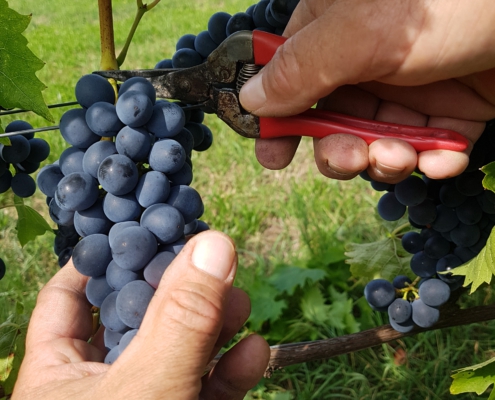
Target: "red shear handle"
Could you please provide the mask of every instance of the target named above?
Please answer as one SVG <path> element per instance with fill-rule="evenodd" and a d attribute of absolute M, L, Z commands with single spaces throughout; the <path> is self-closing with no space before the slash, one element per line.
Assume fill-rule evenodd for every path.
<path fill-rule="evenodd" d="M 360 137 L 369 144 L 380 138 L 393 138 L 400 139 L 408 143 L 419 152 L 429 150 L 442 149 L 456 151 L 463 151 L 468 147 L 469 143 L 467 139 L 459 133 L 449 130 L 437 128 L 409 126 L 363 119 L 349 116 L 328 111 L 312 109 L 298 115 L 281 118 L 259 118 L 260 132 L 260 138 L 267 139 L 288 136 L 306 136 L 320 138 L 333 134 L 340 133 L 350 134 Z"/>
<path fill-rule="evenodd" d="M 254 60 L 256 65 L 265 65 L 271 60 L 275 53 L 278 47 L 284 43 L 287 39 L 287 38 L 277 35 L 261 31 L 256 31 L 256 29 L 253 33 L 253 42 Z"/>

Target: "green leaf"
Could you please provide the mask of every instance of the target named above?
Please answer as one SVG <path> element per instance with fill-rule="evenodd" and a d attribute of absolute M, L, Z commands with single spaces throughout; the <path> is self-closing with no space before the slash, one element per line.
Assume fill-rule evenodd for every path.
<path fill-rule="evenodd" d="M 39 70 L 44 66 L 44 62 L 37 58 L 27 46 L 28 41 L 22 34 L 29 24 L 31 19 L 31 15 L 22 15 L 11 9 L 6 0 L 0 0 L 0 105 L 5 108 L 21 108 L 30 110 L 52 122 L 53 118 L 45 103 L 41 91 L 47 87 L 36 77 L 35 72 Z"/>
<path fill-rule="evenodd" d="M 326 276 L 326 271 L 319 269 L 309 269 L 296 266 L 285 266 L 276 269 L 274 273 L 268 278 L 268 282 L 277 288 L 281 292 L 285 292 L 290 295 L 292 295 L 297 287 L 302 287 L 307 283 L 312 284 L 322 279 Z"/>
<path fill-rule="evenodd" d="M 301 300 L 300 307 L 304 317 L 308 320 L 318 324 L 325 324 L 329 317 L 330 309 L 331 309 L 330 305 L 325 304 L 325 300 L 323 295 L 318 287 L 314 286 L 305 292 Z"/>
<path fill-rule="evenodd" d="M 478 255 L 467 263 L 461 266 L 456 268 L 451 271 L 453 275 L 465 276 L 464 287 L 465 287 L 471 284 L 470 294 L 474 292 L 484 283 L 490 284 L 493 275 L 495 275 L 495 238 L 494 231 L 493 228 L 485 246 Z"/>
<path fill-rule="evenodd" d="M 478 364 L 458 370 L 452 375 L 453 381 L 449 391 L 453 394 L 457 394 L 469 392 L 474 392 L 479 395 L 485 392 L 489 386 L 495 383 L 495 357 L 482 363 Z M 495 391 L 493 389 L 489 399 L 493 400 Z"/>
<path fill-rule="evenodd" d="M 350 270 L 353 276 L 357 278 L 363 278 L 367 280 L 371 280 L 380 277 L 384 279 L 392 280 L 396 275 L 406 275 L 411 276 L 410 265 L 411 254 L 407 253 L 403 248 L 401 244 L 401 240 L 396 236 L 397 230 L 401 231 L 401 225 L 392 230 L 388 233 L 388 237 L 382 240 L 370 243 L 361 244 L 351 243 L 346 248 L 347 263 L 351 265 Z"/>
<path fill-rule="evenodd" d="M 52 231 L 52 229 L 41 215 L 37 211 L 30 207 L 25 205 L 23 199 L 17 196 L 14 196 L 14 202 L 18 215 L 17 227 L 16 225 L 18 239 L 22 247 L 28 242 L 33 240 L 38 236 L 43 234 L 48 231 Z"/>
<path fill-rule="evenodd" d="M 283 311 L 287 306 L 287 302 L 284 300 L 276 300 L 276 297 L 280 295 L 280 293 L 275 287 L 271 285 L 265 280 L 258 279 L 249 289 L 249 294 L 251 301 L 251 314 L 248 320 L 250 322 L 252 330 L 259 330 L 265 321 L 274 321 L 279 318 Z"/>
<path fill-rule="evenodd" d="M 481 168 L 481 171 L 485 173 L 485 177 L 483 179 L 482 183 L 485 188 L 491 190 L 491 191 L 495 191 L 495 162 L 491 162 Z"/>

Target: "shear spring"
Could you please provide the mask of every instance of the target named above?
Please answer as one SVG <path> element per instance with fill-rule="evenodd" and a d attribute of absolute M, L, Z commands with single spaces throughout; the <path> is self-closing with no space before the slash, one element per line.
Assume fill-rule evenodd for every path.
<path fill-rule="evenodd" d="M 244 84 L 252 77 L 258 73 L 260 71 L 261 67 L 257 65 L 253 64 L 244 64 L 239 73 L 236 84 L 236 90 L 239 92 Z"/>

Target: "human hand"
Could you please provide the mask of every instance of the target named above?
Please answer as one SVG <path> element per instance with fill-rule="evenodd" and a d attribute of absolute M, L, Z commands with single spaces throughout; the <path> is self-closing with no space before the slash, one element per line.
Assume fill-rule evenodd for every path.
<path fill-rule="evenodd" d="M 495 117 L 495 10 L 489 0 L 472 1 L 428 0 L 374 0 L 301 0 L 283 34 L 289 38 L 260 73 L 245 84 L 240 93 L 240 101 L 246 109 L 260 116 L 285 116 L 300 113 L 318 102 L 318 107 L 359 117 L 409 125 L 445 128 L 461 132 L 473 145 L 482 133 L 486 121 Z M 335 134 L 314 142 L 315 161 L 320 171 L 326 176 L 337 179 L 351 179 L 364 169 L 376 180 L 395 183 L 404 179 L 417 167 L 429 177 L 439 179 L 457 175 L 467 167 L 471 146 L 463 153 L 441 150 L 426 151 L 419 154 L 407 143 L 393 139 L 379 139 L 369 146 L 361 139 L 351 135 Z M 256 141 L 256 152 L 259 162 L 268 169 L 285 168 L 291 161 L 299 142 L 299 137 Z"/>
<path fill-rule="evenodd" d="M 127 348 L 112 365 L 103 364 L 105 352 L 100 328 L 91 344 L 87 343 L 92 331 L 91 305 L 87 302 L 84 290 L 87 279 L 76 271 L 71 262 L 55 275 L 41 291 L 29 326 L 26 345 L 26 353 L 13 394 L 12 400 L 121 399 L 242 399 L 247 391 L 254 386 L 263 375 L 269 360 L 269 347 L 262 337 L 253 335 L 243 340 L 223 356 L 211 372 L 203 376 L 205 368 L 221 347 L 237 333 L 250 313 L 249 297 L 242 290 L 232 287 L 237 265 L 237 257 L 233 243 L 228 237 L 218 232 L 207 231 L 192 238 L 168 268 L 151 302 L 139 331 Z"/>

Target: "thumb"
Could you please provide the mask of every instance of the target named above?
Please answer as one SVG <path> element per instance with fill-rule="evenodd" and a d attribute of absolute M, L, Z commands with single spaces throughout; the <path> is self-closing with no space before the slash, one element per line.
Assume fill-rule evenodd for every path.
<path fill-rule="evenodd" d="M 407 20 L 415 12 L 404 10 L 405 5 L 390 0 L 366 1 L 332 1 L 323 12 L 321 8 L 325 2 L 304 2 L 310 4 L 305 8 L 297 8 L 292 18 L 307 22 L 304 26 L 291 20 L 289 24 L 290 29 L 284 33 L 291 37 L 278 49 L 270 62 L 243 86 L 240 92 L 240 102 L 245 109 L 259 116 L 270 116 L 277 117 L 294 115 L 308 109 L 339 86 L 377 79 L 395 71 L 401 64 L 412 40 L 408 34 L 417 30 L 414 19 Z M 309 13 L 317 17 L 312 20 L 300 13 Z"/>
<path fill-rule="evenodd" d="M 224 314 L 237 267 L 237 259 L 234 244 L 229 237 L 219 232 L 207 231 L 192 238 L 167 269 L 151 302 L 137 334 L 127 349 L 121 355 L 114 365 L 115 369 L 109 373 L 121 375 L 118 381 L 122 382 L 122 376 L 128 375 L 128 378 L 139 382 L 140 398 L 156 398 L 157 395 L 174 393 L 174 398 L 188 399 L 197 397 L 201 389 L 200 379 L 203 374 L 222 327 Z"/>

